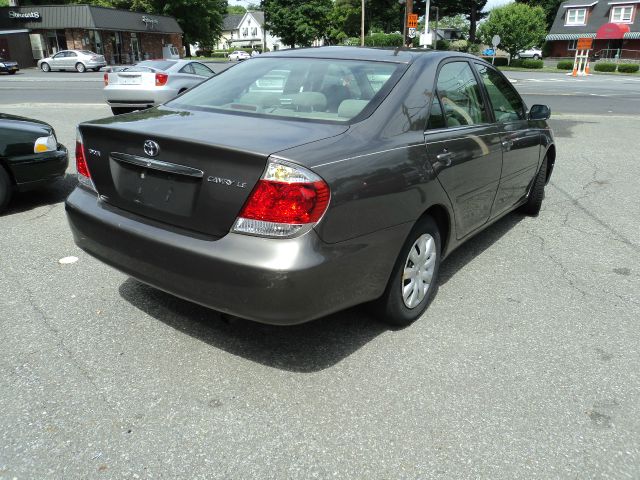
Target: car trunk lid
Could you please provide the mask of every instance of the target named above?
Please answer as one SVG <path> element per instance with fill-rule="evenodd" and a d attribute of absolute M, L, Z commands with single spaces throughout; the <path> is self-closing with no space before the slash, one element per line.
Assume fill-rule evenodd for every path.
<path fill-rule="evenodd" d="M 186 229 L 218 237 L 228 233 L 238 214 L 263 172 L 270 154 L 294 146 L 343 133 L 348 127 L 344 125 L 315 124 L 310 129 L 308 123 L 254 117 L 249 124 L 245 116 L 205 112 L 177 111 L 163 108 L 91 122 L 80 126 L 87 163 L 95 186 L 102 200 L 114 206 L 148 218 Z"/>

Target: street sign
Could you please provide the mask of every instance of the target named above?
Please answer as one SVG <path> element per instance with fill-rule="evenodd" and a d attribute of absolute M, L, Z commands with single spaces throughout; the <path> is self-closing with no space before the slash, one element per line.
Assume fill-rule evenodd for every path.
<path fill-rule="evenodd" d="M 576 50 L 588 50 L 592 48 L 593 39 L 591 38 L 579 38 L 577 42 Z"/>
<path fill-rule="evenodd" d="M 412 27 L 408 28 L 408 37 L 411 38 L 415 38 L 417 34 L 416 28 Z"/>
<path fill-rule="evenodd" d="M 492 38 L 492 44 L 494 48 L 498 46 L 500 43 L 501 39 L 499 35 L 494 35 Z"/>
<path fill-rule="evenodd" d="M 417 28 L 418 22 L 418 15 L 416 14 L 408 14 L 407 17 L 407 26 L 409 29 L 413 28 Z"/>

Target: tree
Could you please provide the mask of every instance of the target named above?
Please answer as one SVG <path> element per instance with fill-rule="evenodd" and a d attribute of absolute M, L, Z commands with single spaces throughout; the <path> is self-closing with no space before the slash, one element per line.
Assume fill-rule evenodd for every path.
<path fill-rule="evenodd" d="M 247 9 L 244 6 L 240 5 L 235 5 L 231 6 L 227 6 L 227 13 L 230 14 L 242 14 L 246 13 Z"/>
<path fill-rule="evenodd" d="M 456 29 L 460 31 L 463 38 L 467 38 L 469 34 L 470 24 L 465 15 L 460 14 L 453 16 L 446 16 L 439 18 L 438 23 L 438 28 L 452 28 Z M 435 30 L 435 22 L 431 16 L 429 24 L 431 30 Z"/>
<path fill-rule="evenodd" d="M 563 0 L 516 0 L 517 3 L 521 3 L 526 4 L 530 6 L 540 6 L 545 12 L 546 25 L 548 30 L 550 29 L 554 21 L 561 4 Z"/>
<path fill-rule="evenodd" d="M 360 0 L 335 0 L 332 10 L 329 15 L 329 28 L 327 34 L 330 41 L 334 43 L 343 41 L 347 38 L 360 36 L 361 6 Z"/>
<path fill-rule="evenodd" d="M 475 42 L 476 38 L 476 33 L 478 22 L 487 15 L 483 10 L 487 3 L 487 0 L 451 0 L 439 6 L 439 14 L 444 17 L 454 17 L 458 15 L 464 15 L 469 22 L 469 42 Z"/>
<path fill-rule="evenodd" d="M 494 8 L 490 13 L 488 18 L 482 25 L 481 32 L 484 43 L 491 43 L 491 39 L 495 34 L 501 37 L 500 47 L 507 51 L 512 57 L 519 51 L 540 44 L 546 35 L 545 13 L 541 7 L 532 7 L 519 3 L 513 3 L 505 6 Z"/>
<path fill-rule="evenodd" d="M 283 42 L 293 48 L 297 45 L 310 46 L 315 39 L 323 38 L 327 35 L 329 27 L 329 16 L 332 9 L 332 0 L 262 0 L 262 5 L 265 15 L 265 28 L 281 38 Z"/>

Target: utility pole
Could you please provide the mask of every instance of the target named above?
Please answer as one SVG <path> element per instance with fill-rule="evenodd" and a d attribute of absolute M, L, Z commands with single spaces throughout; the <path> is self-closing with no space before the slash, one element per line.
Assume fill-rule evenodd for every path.
<path fill-rule="evenodd" d="M 406 0 L 405 24 L 405 26 L 407 21 L 408 15 L 409 15 L 413 13 L 413 0 Z M 408 32 L 405 28 L 405 42 L 408 47 L 411 44 L 413 39 L 409 39 L 408 36 Z"/>
<path fill-rule="evenodd" d="M 360 45 L 364 47 L 365 29 L 365 0 L 361 0 L 361 40 Z"/>

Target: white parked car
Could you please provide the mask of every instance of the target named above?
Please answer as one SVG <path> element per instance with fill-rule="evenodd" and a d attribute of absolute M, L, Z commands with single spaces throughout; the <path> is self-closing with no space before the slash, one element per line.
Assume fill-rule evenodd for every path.
<path fill-rule="evenodd" d="M 540 48 L 536 47 L 532 47 L 529 49 L 519 51 L 517 55 L 516 54 L 516 58 L 532 58 L 537 60 L 542 58 L 542 51 Z"/>
<path fill-rule="evenodd" d="M 82 73 L 89 69 L 96 71 L 107 65 L 104 56 L 90 51 L 82 50 L 63 50 L 49 57 L 38 60 L 37 64 L 39 68 L 46 72 L 54 70 L 75 70 Z"/>
<path fill-rule="evenodd" d="M 240 61 L 248 59 L 252 58 L 251 57 L 246 51 L 235 51 L 231 53 L 228 55 L 229 61 Z"/>
<path fill-rule="evenodd" d="M 199 62 L 188 60 L 148 60 L 115 72 L 108 72 L 104 74 L 104 92 L 106 100 L 114 114 L 119 114 L 147 108 L 164 103 L 174 98 L 178 95 L 215 75 L 210 68 Z"/>

